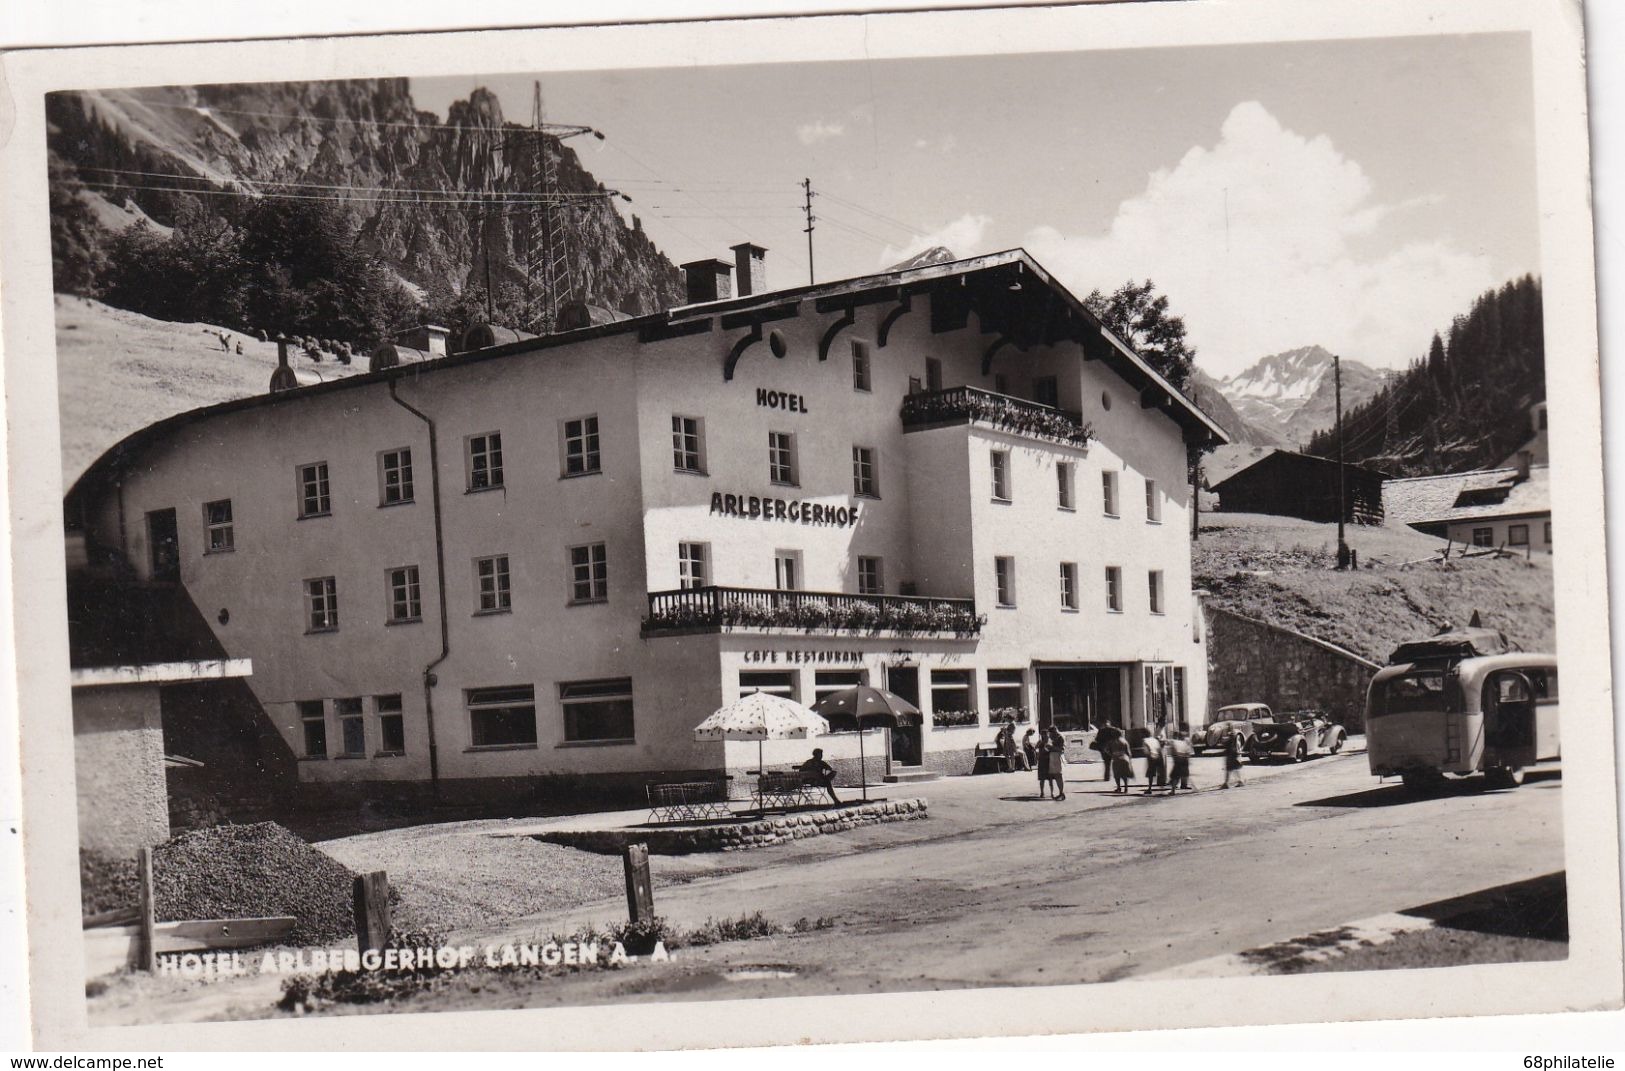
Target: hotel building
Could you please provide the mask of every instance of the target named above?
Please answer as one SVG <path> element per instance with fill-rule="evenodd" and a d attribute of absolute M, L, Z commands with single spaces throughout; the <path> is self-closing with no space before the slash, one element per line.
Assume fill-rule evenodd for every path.
<path fill-rule="evenodd" d="M 725 261 L 686 264 L 690 303 L 655 315 L 605 322 L 452 356 L 389 347 L 370 373 L 187 412 L 136 433 L 99 460 L 68 494 L 67 519 L 88 568 L 115 569 L 138 584 L 178 586 L 229 657 L 253 659 L 247 684 L 311 791 L 428 783 L 445 796 L 502 793 L 549 775 L 645 778 L 756 766 L 756 744 L 694 741 L 691 729 L 719 706 L 758 688 L 807 702 L 862 680 L 911 698 L 927 715 L 924 728 L 873 730 L 864 747 L 873 764 L 964 772 L 1006 714 L 1043 723 L 1201 723 L 1208 663 L 1191 582 L 1188 445 L 1224 441 L 1223 432 L 1112 334 L 1022 250 L 830 283 L 767 292 L 760 247 L 739 246 L 737 295 Z M 858 736 L 846 732 L 816 742 L 837 765 L 854 774 Z M 768 764 L 800 761 L 811 741 L 768 742 Z"/>

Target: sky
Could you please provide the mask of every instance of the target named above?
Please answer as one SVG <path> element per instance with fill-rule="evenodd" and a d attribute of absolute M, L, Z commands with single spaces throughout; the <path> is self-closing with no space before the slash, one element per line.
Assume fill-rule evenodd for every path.
<path fill-rule="evenodd" d="M 801 180 L 814 189 L 813 267 L 818 281 L 866 275 L 939 243 L 961 257 L 1022 246 L 1078 295 L 1149 277 L 1184 319 L 1201 369 L 1221 379 L 1269 354 L 1314 343 L 1379 368 L 1400 367 L 1423 355 L 1430 339 L 1481 292 L 1540 266 L 1528 39 L 1511 34 L 891 60 L 545 73 L 541 77 L 548 122 L 592 125 L 607 136 L 569 141 L 599 180 L 626 193 L 652 240 L 675 262 L 730 256 L 729 246 L 748 240 L 768 248 L 768 284 L 779 288 L 809 281 Z M 412 80 L 417 106 L 439 114 L 478 85 L 496 91 L 508 119 L 529 121 L 534 75 L 494 75 Z"/>

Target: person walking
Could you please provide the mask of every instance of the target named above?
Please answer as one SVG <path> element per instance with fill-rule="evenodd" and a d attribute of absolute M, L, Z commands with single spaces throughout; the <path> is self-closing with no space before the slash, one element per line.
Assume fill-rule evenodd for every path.
<path fill-rule="evenodd" d="M 1049 750 L 1046 758 L 1047 766 L 1045 771 L 1053 787 L 1055 800 L 1064 800 L 1066 796 L 1064 785 L 1064 771 L 1066 743 L 1058 729 L 1051 725 L 1047 731 Z"/>
<path fill-rule="evenodd" d="M 1146 786 L 1143 794 L 1151 795 L 1155 787 L 1166 785 L 1167 781 L 1164 759 L 1164 745 L 1155 734 L 1146 738 L 1143 745 L 1146 753 Z"/>
<path fill-rule="evenodd" d="M 1096 733 L 1095 739 L 1092 746 L 1100 753 L 1104 767 L 1102 780 L 1107 781 L 1113 778 L 1112 763 L 1114 752 L 1114 742 L 1122 740 L 1122 731 L 1116 726 L 1108 723 L 1100 726 Z"/>
<path fill-rule="evenodd" d="M 1127 794 L 1134 775 L 1129 744 L 1119 735 L 1109 744 L 1110 752 L 1109 768 L 1115 783 L 1114 794 Z"/>
<path fill-rule="evenodd" d="M 1227 789 L 1231 786 L 1233 777 L 1236 786 L 1241 787 L 1245 783 L 1241 776 L 1242 764 L 1242 741 L 1240 732 L 1232 731 L 1227 738 L 1224 751 L 1224 780 L 1221 787 Z"/>
<path fill-rule="evenodd" d="M 1190 780 L 1190 761 L 1193 751 L 1188 739 L 1188 734 L 1182 731 L 1176 731 L 1167 746 L 1171 767 L 1168 777 L 1167 794 L 1173 794 L 1177 790 L 1194 790 Z"/>

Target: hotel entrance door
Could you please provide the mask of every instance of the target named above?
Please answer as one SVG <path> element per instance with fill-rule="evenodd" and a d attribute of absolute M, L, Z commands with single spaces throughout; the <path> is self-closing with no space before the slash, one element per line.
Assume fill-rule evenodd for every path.
<path fill-rule="evenodd" d="M 1116 666 L 1038 667 L 1038 713 L 1040 726 L 1054 725 L 1063 731 L 1083 729 L 1085 725 L 1098 727 L 1104 724 L 1124 725 L 1121 668 Z"/>
<path fill-rule="evenodd" d="M 894 765 L 917 767 L 923 763 L 923 726 L 892 726 L 890 730 L 890 759 Z M 887 666 L 885 689 L 919 707 L 919 666 Z"/>

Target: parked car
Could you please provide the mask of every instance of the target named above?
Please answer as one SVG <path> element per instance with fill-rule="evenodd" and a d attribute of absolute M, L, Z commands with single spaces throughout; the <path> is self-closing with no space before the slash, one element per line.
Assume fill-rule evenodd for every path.
<path fill-rule="evenodd" d="M 1347 741 L 1346 729 L 1331 720 L 1323 710 L 1300 710 L 1253 722 L 1252 760 L 1277 759 L 1301 762 L 1313 755 L 1338 753 Z"/>
<path fill-rule="evenodd" d="M 1215 720 L 1206 726 L 1192 731 L 1190 741 L 1194 752 L 1199 755 L 1205 750 L 1221 750 L 1227 748 L 1231 735 L 1241 733 L 1243 753 L 1250 753 L 1254 734 L 1253 725 L 1255 721 L 1273 721 L 1273 716 L 1269 707 L 1262 703 L 1243 703 L 1224 706 L 1215 712 Z"/>

